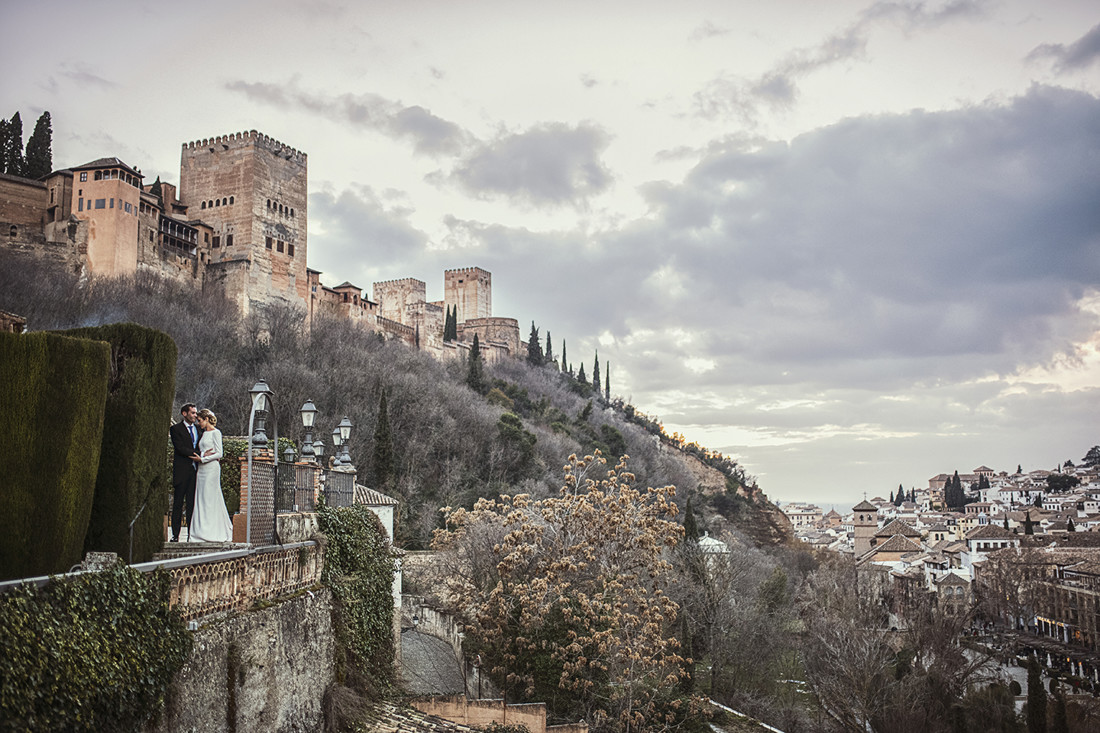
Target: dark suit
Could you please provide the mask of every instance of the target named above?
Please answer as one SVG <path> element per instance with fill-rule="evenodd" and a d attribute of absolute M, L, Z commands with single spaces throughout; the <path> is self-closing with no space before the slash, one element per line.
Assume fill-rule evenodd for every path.
<path fill-rule="evenodd" d="M 196 478 L 196 465 L 190 456 L 197 452 L 196 439 L 200 436 L 198 424 L 192 426 L 197 438 L 193 441 L 186 422 L 182 420 L 170 427 L 170 436 L 174 451 L 173 466 L 173 502 L 171 519 L 172 537 L 178 539 L 180 532 L 183 512 L 185 507 L 188 525 L 190 524 L 195 502 Z"/>

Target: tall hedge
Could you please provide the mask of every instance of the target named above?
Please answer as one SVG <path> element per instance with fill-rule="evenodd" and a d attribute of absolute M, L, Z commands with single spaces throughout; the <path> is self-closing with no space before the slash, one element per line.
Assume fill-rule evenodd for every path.
<path fill-rule="evenodd" d="M 123 323 L 64 331 L 66 335 L 107 342 L 110 346 L 111 364 L 100 459 L 90 523 L 84 542 L 84 551 L 108 551 L 118 553 L 121 558 L 129 559 L 129 524 L 141 509 L 141 514 L 134 526 L 132 562 L 148 561 L 164 542 L 163 518 L 167 510 L 167 496 L 162 489 L 168 479 L 163 458 L 173 404 L 177 350 L 174 341 L 165 333 L 135 324 Z"/>
<path fill-rule="evenodd" d="M 80 560 L 91 513 L 101 446 L 110 361 L 110 347 L 104 343 L 46 333 L 13 334 L 0 332 L 0 414 L 5 425 L 0 474 L 0 578 L 8 579 L 64 572 Z"/>

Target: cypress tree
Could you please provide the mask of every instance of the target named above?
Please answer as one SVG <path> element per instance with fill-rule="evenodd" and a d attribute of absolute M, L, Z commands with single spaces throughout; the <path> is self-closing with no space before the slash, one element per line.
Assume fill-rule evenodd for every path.
<path fill-rule="evenodd" d="M 605 395 L 605 399 L 610 403 L 610 390 L 609 367 L 609 362 L 605 362 L 605 378 L 604 383 Z"/>
<path fill-rule="evenodd" d="M 467 385 L 474 391 L 480 394 L 484 392 L 484 388 L 482 364 L 482 358 L 480 352 L 479 336 L 475 332 L 473 343 L 468 356 L 468 367 L 466 381 Z"/>
<path fill-rule="evenodd" d="M 159 175 L 158 175 L 155 181 L 150 188 L 149 194 L 158 198 L 162 198 L 162 186 L 161 181 Z"/>
<path fill-rule="evenodd" d="M 1069 733 L 1069 729 L 1065 695 L 1060 685 L 1054 695 L 1054 701 L 1053 718 L 1051 728 L 1051 733 Z"/>
<path fill-rule="evenodd" d="M 534 366 L 542 366 L 544 361 L 538 328 L 535 325 L 533 320 L 528 341 L 528 350 L 527 359 L 528 363 Z"/>
<path fill-rule="evenodd" d="M 587 379 L 584 371 L 584 367 L 583 362 L 579 369 L 577 376 L 578 381 L 583 384 L 587 384 Z"/>
<path fill-rule="evenodd" d="M 1028 733 L 1047 733 L 1047 695 L 1042 685 L 1040 668 L 1037 660 L 1033 655 L 1028 662 L 1027 678 L 1028 682 L 1026 720 Z"/>
<path fill-rule="evenodd" d="M 1075 526 L 1071 518 L 1067 520 L 1067 531 L 1070 532 L 1075 532 L 1076 530 Z"/>
<path fill-rule="evenodd" d="M 1025 535 L 1034 535 L 1034 530 L 1032 521 L 1030 518 L 1030 513 L 1029 511 L 1025 513 L 1024 532 Z"/>
<path fill-rule="evenodd" d="M 25 177 L 37 179 L 47 176 L 52 170 L 52 129 L 50 113 L 46 110 L 38 119 L 26 146 L 25 167 Z"/>
<path fill-rule="evenodd" d="M 895 504 L 895 500 L 893 492 L 891 490 L 889 500 L 891 504 Z"/>
<path fill-rule="evenodd" d="M 1007 516 L 1007 514 L 1004 518 L 1003 523 L 1003 527 L 1006 531 L 1010 529 L 1009 524 L 1009 520 Z"/>
<path fill-rule="evenodd" d="M 0 170 L 10 175 L 22 176 L 24 172 L 23 139 L 22 124 L 19 112 L 15 112 L 6 125 L 6 134 L 3 139 L 2 162 Z"/>
<path fill-rule="evenodd" d="M 551 335 L 548 329 L 546 337 L 546 342 L 544 358 L 546 363 L 549 364 L 553 362 L 552 348 Z"/>
<path fill-rule="evenodd" d="M 384 389 L 380 397 L 378 417 L 374 434 L 374 448 L 372 458 L 372 476 L 375 488 L 381 490 L 389 487 L 394 479 L 394 458 L 392 434 L 388 417 L 388 410 L 386 394 Z"/>
<path fill-rule="evenodd" d="M 417 323 L 415 333 L 415 348 L 420 351 L 421 345 L 420 328 L 419 323 Z"/>
<path fill-rule="evenodd" d="M 598 349 L 595 354 L 595 358 L 593 372 L 593 385 L 595 389 L 597 397 L 598 398 L 601 392 L 600 376 L 600 369 L 598 355 Z"/>
<path fill-rule="evenodd" d="M 566 371 L 572 376 L 572 370 L 571 365 L 567 368 L 566 343 L 564 338 L 562 344 L 561 361 L 562 371 Z"/>
<path fill-rule="evenodd" d="M 684 521 L 685 539 L 693 542 L 698 540 L 699 536 L 699 531 L 693 510 L 692 499 L 688 498 L 685 508 Z"/>

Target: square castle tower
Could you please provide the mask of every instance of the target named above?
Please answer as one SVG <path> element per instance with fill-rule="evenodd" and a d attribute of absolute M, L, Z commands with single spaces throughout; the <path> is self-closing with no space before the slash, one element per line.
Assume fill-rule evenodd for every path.
<path fill-rule="evenodd" d="M 307 246 L 307 155 L 254 130 L 185 143 L 181 146 L 180 201 L 188 207 L 189 214 L 209 224 L 213 230 L 205 279 L 220 286 L 245 314 L 253 305 L 281 301 L 297 305 L 308 302 L 309 286 L 306 268 Z"/>

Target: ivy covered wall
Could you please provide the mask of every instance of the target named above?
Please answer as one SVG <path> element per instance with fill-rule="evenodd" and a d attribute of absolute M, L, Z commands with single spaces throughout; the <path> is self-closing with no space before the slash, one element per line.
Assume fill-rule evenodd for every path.
<path fill-rule="evenodd" d="M 0 489 L 4 498 L 0 518 L 0 580 L 64 572 L 80 561 L 93 504 L 96 473 L 99 466 L 111 351 L 106 343 L 47 333 L 12 334 L 0 332 L 0 410 L 5 428 L 3 458 L 0 462 Z"/>

